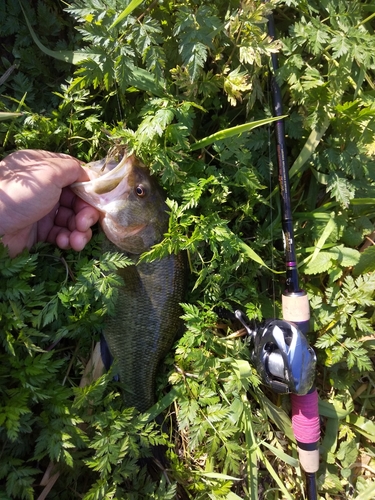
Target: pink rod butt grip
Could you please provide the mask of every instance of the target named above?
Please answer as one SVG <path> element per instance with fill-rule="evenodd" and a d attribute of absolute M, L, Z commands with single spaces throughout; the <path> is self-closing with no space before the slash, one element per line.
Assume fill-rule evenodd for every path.
<path fill-rule="evenodd" d="M 297 441 L 300 463 L 305 472 L 314 473 L 319 469 L 319 449 L 318 445 L 320 437 L 320 425 L 318 407 L 318 395 L 316 389 L 314 391 L 302 396 L 294 394 L 291 395 L 292 409 L 292 425 L 295 437 Z"/>

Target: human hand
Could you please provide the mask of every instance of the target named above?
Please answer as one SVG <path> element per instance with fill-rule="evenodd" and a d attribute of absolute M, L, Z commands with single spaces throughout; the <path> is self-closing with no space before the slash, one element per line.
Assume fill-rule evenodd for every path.
<path fill-rule="evenodd" d="M 21 150 L 9 155 L 0 162 L 0 232 L 2 243 L 8 247 L 10 256 L 14 257 L 25 248 L 31 248 L 35 243 L 43 241 L 55 244 L 63 249 L 82 250 L 92 235 L 91 227 L 99 220 L 99 212 L 94 208 L 79 198 L 68 187 L 75 182 L 88 180 L 88 176 L 78 160 L 68 155 L 39 150 Z"/>

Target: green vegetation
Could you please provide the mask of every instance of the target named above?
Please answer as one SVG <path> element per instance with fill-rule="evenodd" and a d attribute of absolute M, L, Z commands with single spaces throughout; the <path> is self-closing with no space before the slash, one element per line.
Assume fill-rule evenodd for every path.
<path fill-rule="evenodd" d="M 277 396 L 262 385 L 251 363 L 247 342 L 233 334 L 241 327 L 217 315 L 218 308 L 242 308 L 252 320 L 279 316 L 282 287 L 284 270 L 273 123 L 232 135 L 228 129 L 273 117 L 269 85 L 271 52 L 278 51 L 280 67 L 277 77 L 283 93 L 300 279 L 311 300 L 312 328 L 308 338 L 318 357 L 316 382 L 322 420 L 321 465 L 318 475 L 319 498 L 364 500 L 375 498 L 374 325 L 375 253 L 370 237 L 375 219 L 375 6 L 371 0 L 305 0 L 229 2 L 92 0 L 22 2 L 7 0 L 0 3 L 1 33 L 0 90 L 0 146 L 2 156 L 20 148 L 39 148 L 69 153 L 86 162 L 103 157 L 114 142 L 126 143 L 154 172 L 167 192 L 171 218 L 167 238 L 143 257 L 151 260 L 169 252 L 187 250 L 191 270 L 183 316 L 186 330 L 167 357 L 156 384 L 164 424 L 162 432 L 152 418 L 161 410 L 142 415 L 122 406 L 121 385 L 108 373 L 87 387 L 78 387 L 82 374 L 108 314 L 113 314 L 118 279 L 115 270 L 127 263 L 121 254 L 101 254 L 98 234 L 82 253 L 62 252 L 45 244 L 12 260 L 0 248 L 0 332 L 3 349 L 0 355 L 0 500 L 39 498 L 48 482 L 45 471 L 61 473 L 46 498 L 95 500 L 104 499 L 246 499 L 304 499 L 304 477 L 297 463 L 296 445 L 290 429 L 289 398 Z M 166 446 L 169 465 L 159 482 L 142 462 L 158 443 Z M 273 9 L 279 41 L 268 39 L 266 16 Z M 196 142 L 219 132 L 215 142 Z"/>

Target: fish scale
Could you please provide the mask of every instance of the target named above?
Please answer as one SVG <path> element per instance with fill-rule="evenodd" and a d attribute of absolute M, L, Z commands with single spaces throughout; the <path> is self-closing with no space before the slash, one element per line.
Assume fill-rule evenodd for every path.
<path fill-rule="evenodd" d="M 183 254 L 167 256 L 158 261 L 129 266 L 118 271 L 124 282 L 124 286 L 120 286 L 117 302 L 115 307 L 116 315 L 107 319 L 104 334 L 110 352 L 117 361 L 119 377 L 124 387 L 124 398 L 126 406 L 135 407 L 143 413 L 155 403 L 155 379 L 160 361 L 168 352 L 172 346 L 174 338 L 180 327 L 180 304 L 184 291 L 185 264 Z M 113 250 L 119 250 L 114 246 Z"/>

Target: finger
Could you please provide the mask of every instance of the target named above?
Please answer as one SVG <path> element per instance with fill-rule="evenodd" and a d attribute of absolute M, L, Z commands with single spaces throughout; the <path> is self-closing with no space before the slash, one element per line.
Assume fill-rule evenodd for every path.
<path fill-rule="evenodd" d="M 72 209 L 61 206 L 60 205 L 54 219 L 54 225 L 69 229 L 69 231 L 72 231 L 76 229 L 76 216 L 73 210 Z"/>
<path fill-rule="evenodd" d="M 56 245 L 65 250 L 70 249 L 70 239 L 71 231 L 70 231 L 66 228 L 55 226 L 51 229 L 51 230 L 46 240 L 48 242 Z"/>
<path fill-rule="evenodd" d="M 72 184 L 76 182 L 83 182 L 89 180 L 89 176 L 78 160 L 72 157 L 66 158 L 50 158 L 48 161 L 48 165 L 53 168 L 53 174 L 51 174 L 51 180 L 55 185 L 61 189 Z"/>
<path fill-rule="evenodd" d="M 57 158 L 68 159 L 75 158 L 67 154 L 54 152 L 38 149 L 22 149 L 24 150 L 19 150 L 12 153 L 8 156 L 16 160 L 25 158 L 26 157 L 31 160 L 38 161 L 45 158 Z"/>
<path fill-rule="evenodd" d="M 68 229 L 55 226 L 51 231 L 48 238 L 48 242 L 56 244 L 60 248 L 65 250 L 72 249 L 76 251 L 81 251 L 90 240 L 92 237 L 92 233 L 91 229 L 86 230 L 88 231 L 83 232 L 75 230 L 71 232 Z"/>
<path fill-rule="evenodd" d="M 75 230 L 82 232 L 84 232 L 97 223 L 99 218 L 99 214 L 97 210 L 92 207 L 87 205 L 80 212 L 76 214 L 70 209 L 65 207 L 60 206 L 57 212 L 54 220 L 54 224 L 58 226 L 67 228 L 71 232 Z"/>
<path fill-rule="evenodd" d="M 73 209 L 75 204 L 77 201 L 76 199 L 77 197 L 71 190 L 69 187 L 64 187 L 62 190 L 60 198 L 60 204 L 63 206 Z"/>
<path fill-rule="evenodd" d="M 36 224 L 37 226 L 37 232 L 36 241 L 47 241 L 48 235 L 51 229 L 54 225 L 54 220 L 59 206 L 57 203 L 51 210 L 50 212 L 46 214 L 43 218 L 38 220 Z"/>
<path fill-rule="evenodd" d="M 84 232 L 78 231 L 73 231 L 70 235 L 70 245 L 72 249 L 76 251 L 80 251 L 83 250 L 86 245 L 90 240 L 92 236 L 92 232 L 90 228 L 88 230 Z"/>
<path fill-rule="evenodd" d="M 77 181 L 84 181 L 89 179 L 87 173 L 81 166 L 80 161 L 75 158 L 65 154 L 59 153 L 53 153 L 41 150 L 20 150 L 5 157 L 1 165 L 7 170 L 10 177 L 16 172 L 26 178 L 29 174 L 30 170 L 43 176 L 43 179 L 46 185 L 54 185 L 60 189 Z"/>
<path fill-rule="evenodd" d="M 62 191 L 60 198 L 60 205 L 73 209 L 76 214 L 80 212 L 83 208 L 89 207 L 93 208 L 92 206 L 73 193 L 69 187 L 65 187 Z M 95 212 L 98 211 L 94 208 Z M 99 213 L 97 216 L 99 217 Z"/>
<path fill-rule="evenodd" d="M 94 208 L 89 205 L 87 205 L 77 213 L 75 217 L 75 225 L 77 230 L 81 232 L 85 232 L 98 222 L 100 213 Z"/>

